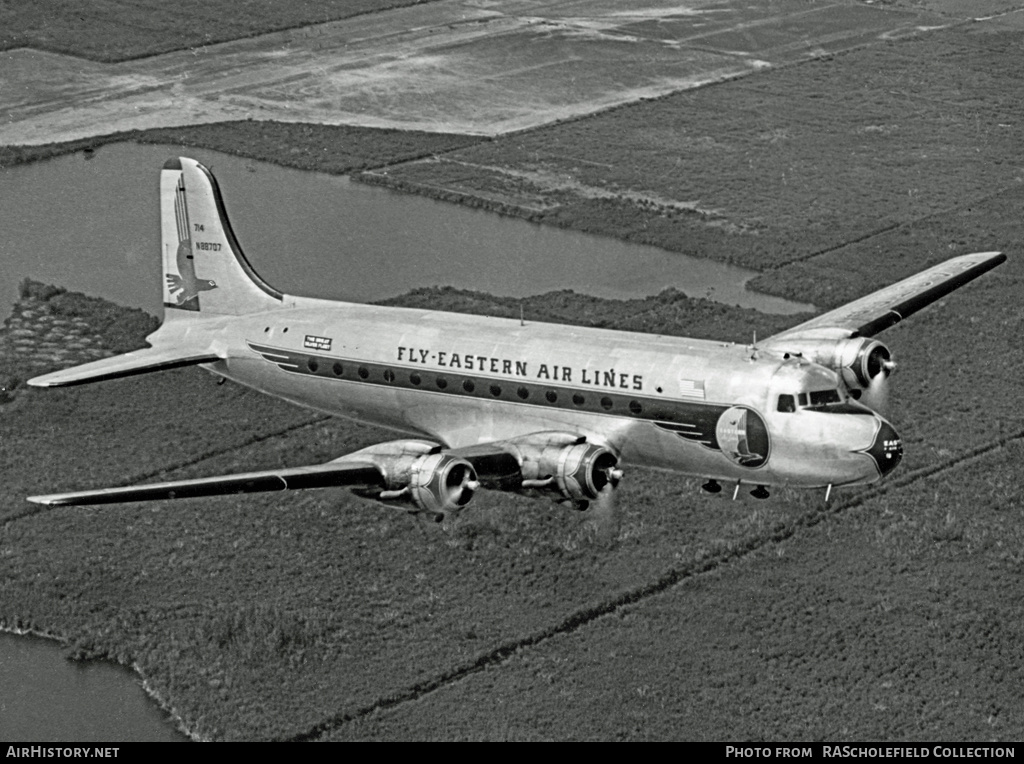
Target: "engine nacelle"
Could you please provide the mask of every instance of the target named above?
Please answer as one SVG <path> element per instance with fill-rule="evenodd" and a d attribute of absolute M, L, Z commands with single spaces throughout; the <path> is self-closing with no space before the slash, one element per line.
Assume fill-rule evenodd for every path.
<path fill-rule="evenodd" d="M 848 387 L 853 390 L 870 388 L 872 382 L 880 375 L 889 375 L 895 368 L 888 347 L 880 341 L 868 338 L 857 338 L 833 340 L 824 338 L 819 340 L 811 339 L 800 339 L 786 342 L 783 349 L 793 354 L 798 354 L 812 362 L 833 370 L 840 374 Z"/>
<path fill-rule="evenodd" d="M 583 509 L 588 502 L 600 497 L 602 491 L 609 486 L 613 488 L 621 481 L 622 473 L 618 466 L 618 457 L 606 447 L 589 443 L 571 436 L 553 434 L 545 440 L 531 439 L 518 441 L 514 443 L 521 466 L 523 489 L 542 490 L 553 492 Z"/>
<path fill-rule="evenodd" d="M 421 441 L 398 441 L 375 446 L 347 455 L 346 460 L 372 463 L 382 475 L 382 487 L 371 487 L 352 490 L 358 495 L 392 505 L 411 507 L 410 511 L 427 513 L 439 522 L 447 514 L 459 511 L 469 504 L 480 485 L 474 467 L 467 460 L 444 453 L 434 444 Z"/>

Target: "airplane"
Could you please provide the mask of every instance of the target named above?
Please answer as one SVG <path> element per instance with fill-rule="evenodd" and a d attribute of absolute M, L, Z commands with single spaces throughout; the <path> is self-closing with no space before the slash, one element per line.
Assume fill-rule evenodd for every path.
<path fill-rule="evenodd" d="M 547 497 L 583 511 L 594 502 L 609 504 L 626 465 L 643 465 L 702 479 L 705 492 L 720 493 L 725 483 L 764 499 L 774 485 L 824 490 L 827 504 L 834 487 L 872 484 L 894 471 L 903 456 L 902 438 L 881 412 L 894 365 L 891 351 L 874 336 L 1004 262 L 1002 252 L 980 252 L 957 257 L 751 345 L 324 300 L 284 294 L 262 280 L 248 262 L 229 222 L 223 196 L 211 171 L 191 158 L 179 157 L 164 164 L 160 179 L 164 320 L 144 349 L 36 377 L 28 383 L 39 388 L 69 386 L 194 365 L 221 377 L 311 409 L 390 428 L 412 436 L 367 447 L 326 463 L 203 478 L 27 497 L 32 502 L 55 507 L 342 486 L 361 496 L 439 521 L 464 509 L 481 488 Z"/>

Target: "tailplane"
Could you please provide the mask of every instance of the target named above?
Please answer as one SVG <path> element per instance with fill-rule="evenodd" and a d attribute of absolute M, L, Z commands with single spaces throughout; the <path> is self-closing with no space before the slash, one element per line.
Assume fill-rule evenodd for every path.
<path fill-rule="evenodd" d="M 161 210 L 163 273 L 163 298 L 166 320 L 203 315 L 241 315 L 266 311 L 282 306 L 284 295 L 261 279 L 248 263 L 232 230 L 217 182 L 208 169 L 194 160 L 182 157 L 167 161 L 161 173 Z"/>

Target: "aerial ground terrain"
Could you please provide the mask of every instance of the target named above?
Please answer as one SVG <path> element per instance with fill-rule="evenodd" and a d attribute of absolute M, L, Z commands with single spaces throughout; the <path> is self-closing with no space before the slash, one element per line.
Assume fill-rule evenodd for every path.
<path fill-rule="evenodd" d="M 1019 473 L 1024 451 L 1022 308 L 1024 0 L 694 2 L 504 1 L 297 3 L 238 22 L 231 3 L 205 3 L 188 31 L 155 1 L 94 3 L 87 36 L 59 2 L 0 12 L 0 167 L 130 139 L 206 147 L 321 171 L 555 225 L 648 243 L 759 269 L 758 288 L 829 308 L 958 253 L 999 249 L 1010 257 L 1002 267 L 882 335 L 898 357 L 890 416 L 905 438 L 906 456 L 899 470 L 878 487 L 843 491 L 829 508 L 819 495 L 776 489 L 770 501 L 702 496 L 698 483 L 630 466 L 614 519 L 596 520 L 548 503 L 488 494 L 444 526 L 429 526 L 335 490 L 89 508 L 45 509 L 23 502 L 29 494 L 323 461 L 392 436 L 271 401 L 192 369 L 64 390 L 27 390 L 31 374 L 138 344 L 155 319 L 28 281 L 1 335 L 0 623 L 61 638 L 71 658 L 105 657 L 135 667 L 153 693 L 195 739 L 347 740 L 352 739 L 1021 740 L 1024 736 L 1024 538 Z M 802 317 L 763 316 L 671 292 L 623 303 L 560 292 L 527 300 L 531 317 L 748 342 L 751 329 L 778 331 Z M 400 297 L 400 303 L 517 316 L 520 302 L 433 288 Z"/>

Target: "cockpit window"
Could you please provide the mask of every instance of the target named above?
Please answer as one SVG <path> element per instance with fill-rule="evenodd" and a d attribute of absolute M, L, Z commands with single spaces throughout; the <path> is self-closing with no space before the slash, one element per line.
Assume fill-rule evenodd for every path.
<path fill-rule="evenodd" d="M 810 406 L 812 407 L 825 405 L 833 403 L 840 403 L 842 399 L 836 389 L 823 390 L 810 392 Z"/>
<path fill-rule="evenodd" d="M 779 394 L 777 401 L 777 411 L 781 413 L 791 413 L 803 408 L 819 408 L 830 407 L 842 403 L 843 397 L 836 388 L 806 392 L 801 392 L 797 394 Z"/>

